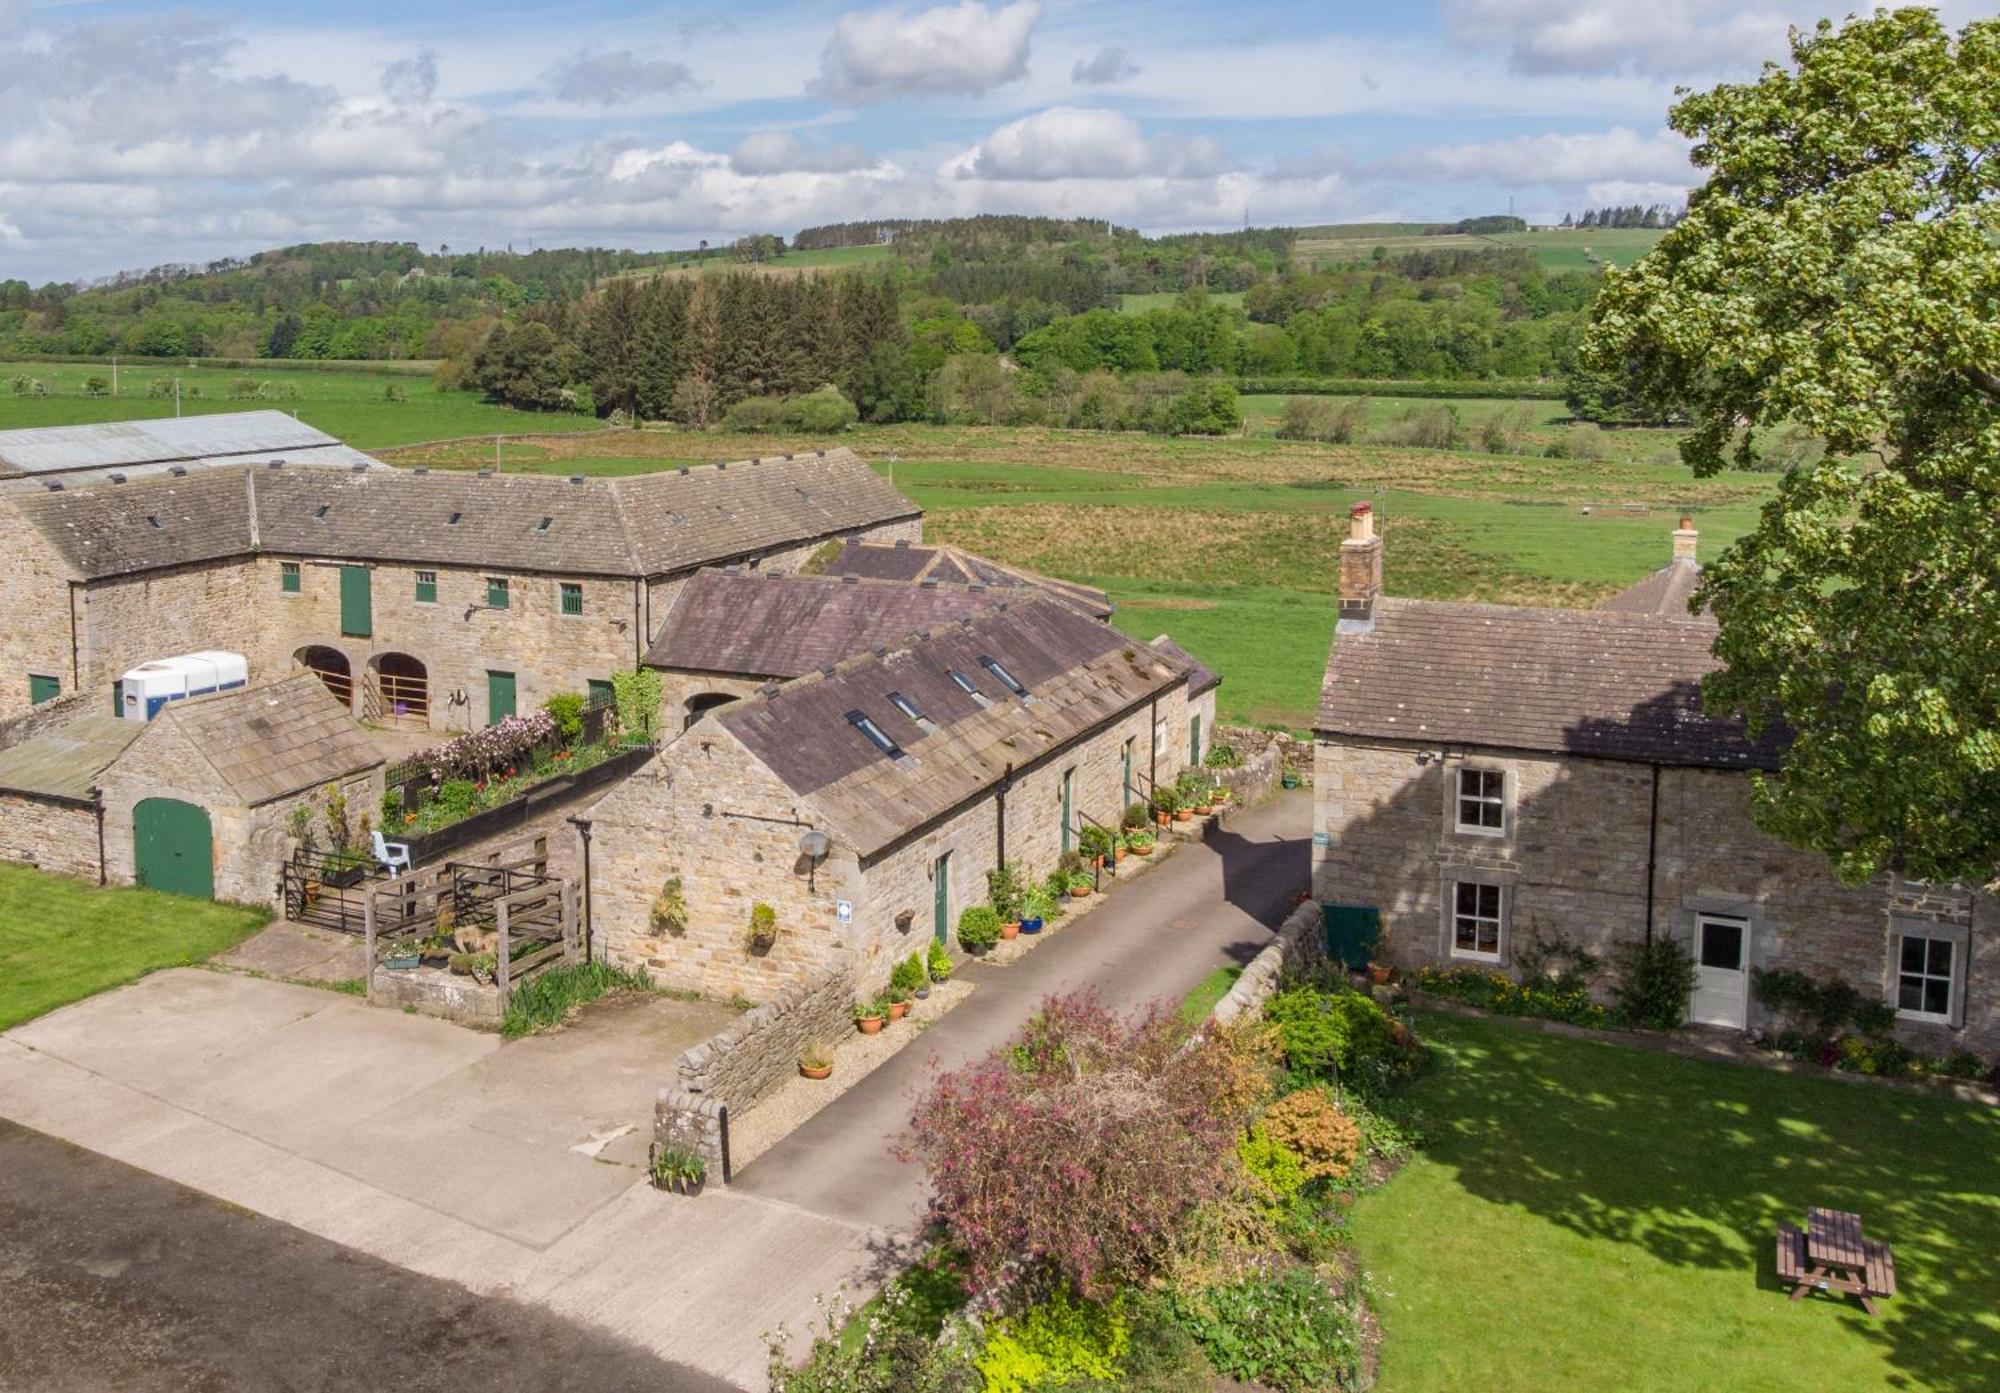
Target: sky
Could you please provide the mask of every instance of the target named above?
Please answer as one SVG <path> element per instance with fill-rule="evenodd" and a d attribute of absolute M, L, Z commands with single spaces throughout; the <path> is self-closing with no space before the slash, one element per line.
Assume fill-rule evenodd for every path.
<path fill-rule="evenodd" d="M 430 248 L 603 245 L 653 250 L 836 221 L 1006 212 L 1103 217 L 1151 231 L 1461 217 L 1509 210 L 1538 223 L 1601 204 L 1678 203 L 1698 176 L 1664 118 L 1676 87 L 1745 79 L 1786 53 L 1787 27 L 1828 11 L 1788 0 L 1290 0 L 1003 0 L 883 6 L 766 0 L 692 4 L 265 0 L 259 4 L 0 0 L 0 279 L 73 280 L 319 240 L 409 240 Z M 1952 1 L 1943 16 L 1962 23 L 1976 6 Z"/>

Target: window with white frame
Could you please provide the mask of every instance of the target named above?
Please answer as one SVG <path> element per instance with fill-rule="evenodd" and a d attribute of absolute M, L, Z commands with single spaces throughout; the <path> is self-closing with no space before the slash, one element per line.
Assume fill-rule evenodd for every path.
<path fill-rule="evenodd" d="M 1457 830 L 1482 835 L 1502 835 L 1505 829 L 1505 773 L 1499 770 L 1464 767 L 1457 771 L 1458 780 L 1455 819 Z"/>
<path fill-rule="evenodd" d="M 1504 890 L 1498 885 L 1455 881 L 1453 885 L 1451 956 L 1494 962 L 1500 961 L 1504 919 Z"/>
<path fill-rule="evenodd" d="M 1898 1013 L 1905 1017 L 1949 1023 L 1954 1002 L 1957 943 L 1951 939 L 1903 932 L 1899 937 L 1896 1000 Z"/>

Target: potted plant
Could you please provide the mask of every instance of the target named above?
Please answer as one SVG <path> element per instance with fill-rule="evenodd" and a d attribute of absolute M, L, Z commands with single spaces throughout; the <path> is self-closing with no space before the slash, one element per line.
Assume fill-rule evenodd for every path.
<path fill-rule="evenodd" d="M 766 903 L 758 902 L 752 905 L 746 939 L 746 945 L 751 953 L 761 955 L 768 952 L 775 944 L 778 934 L 774 908 Z"/>
<path fill-rule="evenodd" d="M 656 1143 L 649 1158 L 649 1173 L 656 1188 L 688 1195 L 699 1194 L 706 1177 L 706 1164 L 699 1154 L 687 1148 Z"/>
<path fill-rule="evenodd" d="M 953 971 L 953 964 L 945 944 L 939 941 L 933 941 L 925 953 L 925 967 L 930 980 L 935 983 L 942 983 L 949 980 Z"/>
<path fill-rule="evenodd" d="M 1152 812 L 1147 803 L 1136 800 L 1125 808 L 1121 821 L 1121 826 L 1128 831 L 1149 827 L 1153 821 Z"/>
<path fill-rule="evenodd" d="M 872 1035 L 880 1033 L 885 1021 L 885 1011 L 880 1003 L 872 999 L 865 1001 L 857 1001 L 852 1008 L 852 1014 L 860 1032 L 865 1035 Z"/>
<path fill-rule="evenodd" d="M 810 1042 L 801 1050 L 798 1061 L 800 1074 L 807 1079 L 820 1080 L 828 1078 L 833 1070 L 834 1058 L 832 1050 L 825 1044 L 818 1042 Z"/>
<path fill-rule="evenodd" d="M 1281 777 L 1281 787 L 1286 790 L 1297 789 L 1300 785 L 1300 775 L 1289 765 L 1282 766 Z"/>
<path fill-rule="evenodd" d="M 1151 796 L 1151 801 L 1157 824 L 1164 828 L 1180 810 L 1180 800 L 1177 791 L 1171 786 L 1162 785 L 1155 788 Z"/>
<path fill-rule="evenodd" d="M 687 926 L 687 912 L 681 876 L 674 876 L 667 879 L 650 907 L 650 925 L 655 934 L 676 937 L 684 936 Z"/>
<path fill-rule="evenodd" d="M 886 1022 L 892 1022 L 904 1018 L 910 1010 L 910 995 L 896 992 L 893 988 L 884 998 L 884 1004 L 886 1008 Z"/>
<path fill-rule="evenodd" d="M 1371 960 L 1367 965 L 1367 972 L 1370 982 L 1378 986 L 1385 986 L 1390 984 L 1393 979 L 1393 969 L 1391 965 Z"/>
<path fill-rule="evenodd" d="M 997 913 L 988 905 L 970 906 L 961 915 L 958 928 L 959 942 L 968 952 L 977 955 L 987 952 L 1001 938 L 1001 922 Z"/>
<path fill-rule="evenodd" d="M 1024 878 L 1019 862 L 1011 861 L 987 870 L 988 902 L 998 916 L 1003 926 L 1011 922 L 1017 926 L 1022 916 L 1022 896 L 1025 889 Z M 1012 937 L 1003 930 L 1003 937 Z"/>
<path fill-rule="evenodd" d="M 483 986 L 493 985 L 497 970 L 497 955 L 493 952 L 481 952 L 472 955 L 470 971 L 476 982 Z"/>
<path fill-rule="evenodd" d="M 889 984 L 892 1002 L 900 1002 L 905 1012 L 909 1009 L 910 999 L 927 994 L 923 962 L 914 954 L 909 958 L 897 963 L 892 969 Z"/>
<path fill-rule="evenodd" d="M 1070 874 L 1067 889 L 1070 898 L 1081 899 L 1088 897 L 1094 891 L 1094 880 L 1089 871 L 1080 870 Z"/>
<path fill-rule="evenodd" d="M 1157 839 L 1153 829 L 1142 827 L 1127 833 L 1127 844 L 1132 854 L 1143 858 L 1151 855 L 1154 851 Z"/>
<path fill-rule="evenodd" d="M 392 971 L 413 971 L 421 964 L 421 952 L 418 944 L 414 939 L 405 938 L 395 940 L 389 945 L 383 966 Z"/>
<path fill-rule="evenodd" d="M 1083 858 L 1094 866 L 1100 866 L 1111 850 L 1111 838 L 1107 829 L 1095 824 L 1083 828 L 1078 839 L 1078 848 Z"/>
<path fill-rule="evenodd" d="M 1051 914 L 1054 899 L 1043 886 L 1035 886 L 1024 895 L 1024 916 L 1022 922 L 1022 933 L 1031 935 L 1040 933 Z"/>

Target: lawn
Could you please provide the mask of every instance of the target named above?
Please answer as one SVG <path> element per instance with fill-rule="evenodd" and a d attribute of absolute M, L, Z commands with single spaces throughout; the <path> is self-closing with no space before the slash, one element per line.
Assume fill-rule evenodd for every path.
<path fill-rule="evenodd" d="M 1138 314 L 1157 309 L 1173 309 L 1180 301 L 1182 292 L 1130 292 L 1120 295 L 1119 312 L 1125 314 Z M 1240 308 L 1244 298 L 1244 291 L 1213 291 L 1207 293 L 1208 304 Z"/>
<path fill-rule="evenodd" d="M 1420 1022 L 1441 1063 L 1412 1089 L 1430 1144 L 1401 1174 L 1354 1205 L 1351 1230 L 1383 1325 L 1381 1392 L 1646 1390 L 1955 1389 L 2000 1388 L 2000 1205 L 2000 1112 L 1943 1098 L 1666 1055 L 1613 1044 L 1543 1034 L 1513 1023 L 1435 1015 Z M 1821 1296 L 1790 1303 L 1773 1274 L 1773 1227 L 1818 1203 L 1861 1213 L 1869 1233 L 1894 1245 L 1900 1291 L 1873 1320 L 1852 1303 Z"/>
<path fill-rule="evenodd" d="M 101 887 L 0 862 L 0 1030 L 162 968 L 196 964 L 243 941 L 267 922 L 270 915 L 261 909 L 195 900 L 153 891 Z"/>
<path fill-rule="evenodd" d="M 181 410 L 185 415 L 276 409 L 294 413 L 302 420 L 363 450 L 452 437 L 501 433 L 594 431 L 602 428 L 596 418 L 571 414 L 524 412 L 487 403 L 476 392 L 436 390 L 426 377 L 363 368 L 305 371 L 269 363 L 246 368 L 186 367 L 180 360 L 120 359 L 117 396 L 89 396 L 83 390 L 87 378 L 112 379 L 111 363 L 0 362 L 0 430 L 174 416 L 174 397 L 154 395 L 154 383 L 181 381 Z M 11 389 L 15 377 L 42 381 L 49 396 L 15 395 Z M 240 383 L 257 383 L 259 395 L 237 400 L 230 395 Z M 390 387 L 404 398 L 389 400 Z"/>

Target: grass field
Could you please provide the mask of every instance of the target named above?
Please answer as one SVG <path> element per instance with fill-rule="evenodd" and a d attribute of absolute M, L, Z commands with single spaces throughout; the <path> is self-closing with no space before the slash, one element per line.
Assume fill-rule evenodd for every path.
<path fill-rule="evenodd" d="M 842 437 L 927 511 L 926 535 L 1108 589 L 1119 606 L 1117 625 L 1140 638 L 1168 632 L 1224 674 L 1220 710 L 1229 719 L 1302 727 L 1310 723 L 1333 622 L 1339 543 L 1350 503 L 1369 498 L 1385 519 L 1387 586 L 1391 594 L 1515 603 L 1591 603 L 1666 563 L 1670 532 L 1681 511 L 1694 513 L 1710 551 L 1746 531 L 1772 484 L 1765 476 L 1737 475 L 1698 481 L 1681 465 L 1285 442 L 1269 438 L 1183 439 L 1027 428 L 895 426 L 859 428 Z M 507 445 L 503 467 L 549 473 L 622 474 L 705 460 L 780 453 L 809 444 L 795 439 L 648 429 Z M 490 445 L 391 451 L 396 462 L 476 468 L 492 462 Z M 1668 445 L 1666 432 L 1642 432 L 1650 450 Z"/>
<path fill-rule="evenodd" d="M 1174 307 L 1180 299 L 1180 292 L 1152 292 L 1148 293 L 1125 293 L 1120 298 L 1119 312 L 1126 314 L 1137 314 L 1156 309 L 1169 309 Z M 1241 307 L 1245 293 L 1238 291 L 1209 292 L 1207 299 L 1211 304 Z"/>
<path fill-rule="evenodd" d="M 1562 1393 L 1614 1389 L 1635 1393 L 1793 1393 L 1800 1388 L 1966 1390 L 2000 1388 L 2000 1188 L 1994 1184 L 2000 1112 L 1951 1100 L 1542 1034 L 1509 1022 L 1432 1016 L 1419 1024 L 1443 1058 L 1411 1091 L 1430 1143 L 1399 1176 L 1355 1203 L 1350 1226 L 1383 1328 L 1381 1393 Z M 1868 1232 L 1893 1244 L 1900 1291 L 1873 1320 L 1850 1301 L 1817 1295 L 1793 1304 L 1773 1274 L 1773 1227 L 1782 1218 L 1798 1224 L 1811 1204 L 1860 1212 Z"/>
<path fill-rule="evenodd" d="M 14 865 L 0 863 L 0 1030 L 162 968 L 196 964 L 241 942 L 269 920 L 266 911 L 135 889 L 104 888 Z"/>
<path fill-rule="evenodd" d="M 111 364 L 0 362 L 0 430 L 174 416 L 175 404 L 169 387 L 165 396 L 153 396 L 153 383 L 181 381 L 183 415 L 275 408 L 297 414 L 300 419 L 363 450 L 466 435 L 530 431 L 588 431 L 601 428 L 594 418 L 569 414 L 527 413 L 486 403 L 474 392 L 438 392 L 423 378 L 364 370 L 301 371 L 259 367 L 236 369 L 182 366 L 178 361 L 121 360 L 117 371 L 119 395 L 85 396 L 86 380 L 112 377 Z M 17 376 L 41 381 L 50 396 L 15 395 L 11 385 Z M 254 382 L 264 389 L 261 396 L 232 400 L 231 391 L 241 382 Z M 392 386 L 405 398 L 400 403 L 387 399 Z"/>
<path fill-rule="evenodd" d="M 713 250 L 706 258 L 693 259 L 633 270 L 622 274 L 635 277 L 659 275 L 716 275 L 744 271 L 761 274 L 777 274 L 807 272 L 827 272 L 876 266 L 887 262 L 894 254 L 890 245 L 866 246 L 788 251 L 777 259 L 763 262 L 739 262 L 724 249 Z"/>
<path fill-rule="evenodd" d="M 1663 235 L 1662 229 L 1607 229 L 1535 231 L 1480 236 L 1465 234 L 1424 235 L 1419 226 L 1389 224 L 1309 229 L 1295 245 L 1295 258 L 1304 265 L 1368 260 L 1378 246 L 1391 256 L 1421 250 L 1474 249 L 1485 247 L 1518 247 L 1530 250 L 1544 267 L 1551 270 L 1583 269 L 1597 265 L 1628 265 L 1640 259 Z"/>

